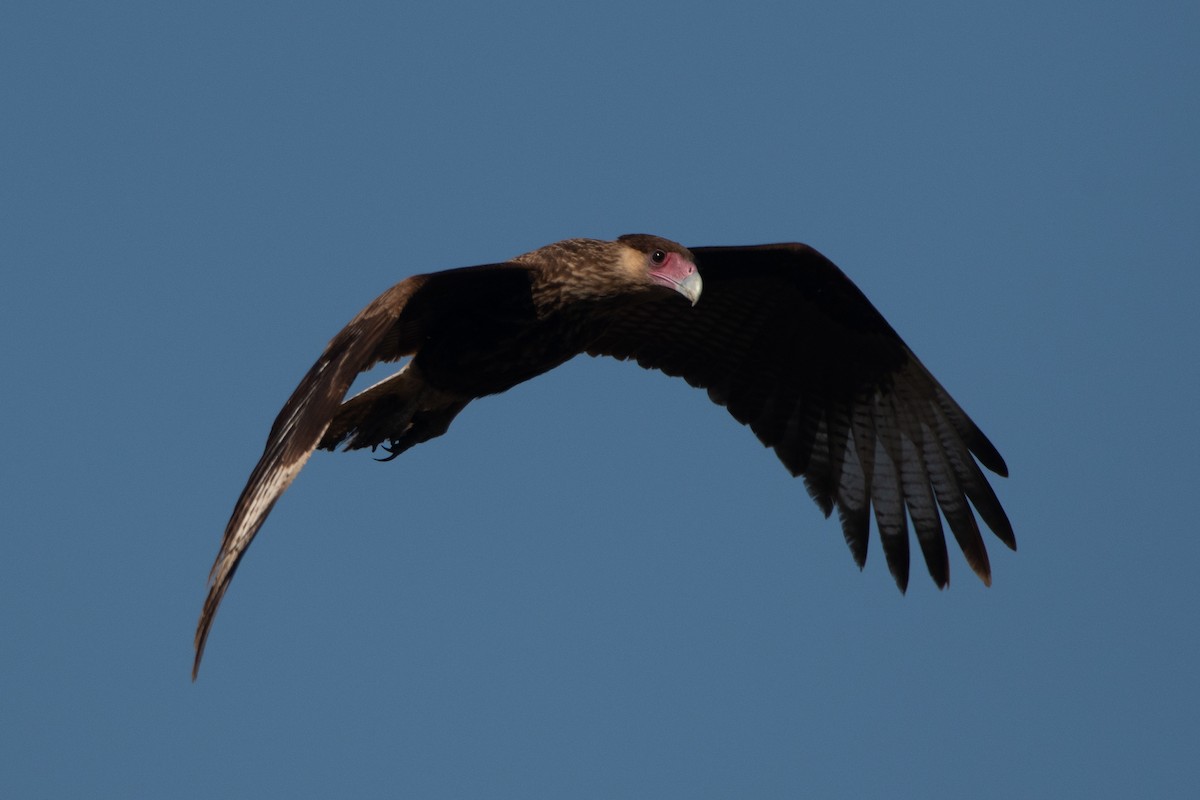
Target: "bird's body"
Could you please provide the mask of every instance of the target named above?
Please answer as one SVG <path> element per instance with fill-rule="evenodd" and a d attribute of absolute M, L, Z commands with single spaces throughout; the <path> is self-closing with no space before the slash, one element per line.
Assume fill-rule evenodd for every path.
<path fill-rule="evenodd" d="M 890 568 L 902 590 L 908 582 L 908 516 L 932 576 L 941 587 L 949 580 L 939 508 L 975 571 L 988 582 L 990 566 L 969 501 L 1003 542 L 1015 547 L 1011 526 L 975 460 L 1003 475 L 1007 470 L 997 451 L 850 281 L 818 252 L 799 244 L 689 249 L 664 239 L 638 234 L 609 242 L 582 238 L 555 243 L 502 263 L 413 276 L 384 292 L 335 336 L 281 411 L 226 529 L 196 636 L 195 676 L 215 612 L 247 547 L 276 501 L 315 449 L 382 447 L 392 456 L 446 432 L 454 417 L 472 400 L 506 390 L 584 353 L 631 359 L 703 388 L 767 444 L 794 475 L 803 475 L 810 492 L 828 516 L 836 506 L 855 559 L 863 565 L 872 507 Z M 354 378 L 377 363 L 411 357 L 398 373 L 342 402 Z"/>

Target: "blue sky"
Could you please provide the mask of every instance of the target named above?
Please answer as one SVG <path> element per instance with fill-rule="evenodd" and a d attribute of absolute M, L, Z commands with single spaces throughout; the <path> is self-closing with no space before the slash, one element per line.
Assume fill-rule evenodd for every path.
<path fill-rule="evenodd" d="M 4 369 L 3 558 L 0 562 L 0 793 L 7 797 L 475 797 L 1195 796 L 1197 785 L 1196 483 L 1200 344 L 1200 13 L 1194 3 L 814 3 L 398 4 L 82 4 L 10 3 L 0 24 L 0 248 Z M 1017 530 L 1018 554 L 990 541 L 995 585 L 984 589 L 955 551 L 945 593 L 915 570 L 907 597 L 897 593 L 876 546 L 859 575 L 837 528 L 746 430 L 686 385 L 626 364 L 586 359 L 464 411 L 448 435 L 381 466 L 362 454 L 318 455 L 283 499 L 244 562 L 215 627 L 199 682 L 189 682 L 192 634 L 222 529 L 277 410 L 331 335 L 378 292 L 413 272 L 499 260 L 560 238 L 648 231 L 694 245 L 803 240 L 825 252 L 854 279 L 1004 453 L 1013 477 L 994 482 Z"/>

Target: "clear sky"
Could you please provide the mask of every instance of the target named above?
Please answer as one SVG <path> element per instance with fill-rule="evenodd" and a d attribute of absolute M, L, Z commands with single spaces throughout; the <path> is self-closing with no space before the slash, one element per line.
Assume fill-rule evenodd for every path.
<path fill-rule="evenodd" d="M 0 621 L 0 795 L 7 797 L 1197 797 L 1200 729 L 1196 492 L 1200 438 L 1200 6 L 1193 2 L 662 3 L 8 3 L 0 17 L 0 303 L 4 367 Z M 808 241 L 851 276 L 1003 452 L 1013 477 L 993 481 L 1017 529 L 1017 554 L 989 538 L 995 585 L 985 589 L 954 551 L 951 588 L 939 593 L 919 568 L 901 597 L 874 542 L 865 572 L 857 571 L 838 531 L 753 436 L 686 384 L 621 363 L 586 359 L 464 411 L 448 435 L 384 465 L 360 454 L 318 454 L 276 509 L 225 599 L 198 683 L 189 681 L 193 629 L 223 527 L 279 407 L 329 338 L 379 291 L 414 272 L 500 260 L 560 238 L 644 231 L 696 245 Z"/>

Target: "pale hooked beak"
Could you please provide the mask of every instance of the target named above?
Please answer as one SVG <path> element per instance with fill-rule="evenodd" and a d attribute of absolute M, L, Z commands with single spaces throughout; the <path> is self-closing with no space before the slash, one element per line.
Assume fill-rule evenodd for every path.
<path fill-rule="evenodd" d="M 677 291 L 689 300 L 692 306 L 696 305 L 702 293 L 702 280 L 699 272 L 693 267 L 692 272 L 688 275 L 674 287 Z"/>

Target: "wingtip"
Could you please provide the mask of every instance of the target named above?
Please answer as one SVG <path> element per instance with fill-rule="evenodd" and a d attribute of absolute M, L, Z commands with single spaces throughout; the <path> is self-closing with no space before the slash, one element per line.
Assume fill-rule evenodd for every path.
<path fill-rule="evenodd" d="M 209 628 L 211 627 L 211 621 L 206 621 L 202 618 L 200 625 L 197 630 L 196 637 L 194 645 L 195 651 L 191 675 L 192 683 L 197 680 L 198 674 L 204 651 Z"/>
<path fill-rule="evenodd" d="M 969 420 L 972 435 L 969 441 L 969 448 L 973 455 L 989 470 L 999 476 L 1005 478 L 1009 477 L 1009 470 L 1006 462 L 995 446 L 979 427 Z"/>
<path fill-rule="evenodd" d="M 209 588 L 197 626 L 194 638 L 194 649 L 195 653 L 191 675 L 193 683 L 197 678 L 199 669 L 205 650 L 208 637 L 211 631 L 215 616 L 224 593 L 236 568 L 224 574 L 222 580 L 210 581 Z"/>
<path fill-rule="evenodd" d="M 193 664 L 191 671 L 191 679 L 193 683 L 197 680 L 199 670 L 203 655 L 207 630 L 202 635 L 199 630 L 197 633 L 197 640 L 194 646 L 195 648 Z"/>
<path fill-rule="evenodd" d="M 984 550 L 982 562 L 973 563 L 969 560 L 970 565 L 985 587 L 991 587 L 992 583 L 992 576 L 990 563 Z"/>

